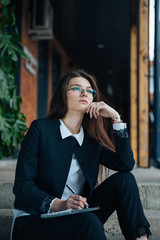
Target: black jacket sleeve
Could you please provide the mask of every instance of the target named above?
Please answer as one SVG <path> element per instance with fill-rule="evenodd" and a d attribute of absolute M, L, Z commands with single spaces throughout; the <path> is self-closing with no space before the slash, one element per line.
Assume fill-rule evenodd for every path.
<path fill-rule="evenodd" d="M 15 181 L 13 189 L 13 193 L 15 194 L 16 198 L 15 203 L 15 207 L 20 209 L 34 214 L 34 212 L 42 212 L 44 213 L 48 211 L 51 202 L 54 197 L 41 190 L 36 183 L 36 180 L 38 175 L 39 153 L 40 139 L 41 133 L 39 125 L 37 120 L 36 120 L 32 122 L 32 123 L 21 145 L 21 149 L 19 153 L 17 165 L 16 170 Z"/>
<path fill-rule="evenodd" d="M 128 136 L 126 137 L 121 137 L 120 135 L 116 134 L 115 135 L 115 147 L 116 151 L 115 152 L 105 147 L 102 147 L 101 152 L 100 163 L 110 169 L 117 171 L 130 171 L 133 169 L 135 162 L 133 157 L 133 153 L 131 149 L 130 142 L 130 140 Z"/>

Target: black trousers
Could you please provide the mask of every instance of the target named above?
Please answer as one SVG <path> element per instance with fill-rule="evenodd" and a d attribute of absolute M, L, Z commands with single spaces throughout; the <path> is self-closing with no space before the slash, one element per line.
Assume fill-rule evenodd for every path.
<path fill-rule="evenodd" d="M 94 190 L 91 200 L 89 202 L 89 207 L 100 206 L 100 210 L 96 211 L 93 213 L 86 213 L 50 219 L 40 219 L 34 216 L 30 216 L 20 217 L 16 219 L 13 232 L 13 240 L 59 240 L 106 240 L 103 225 L 114 211 L 116 210 L 117 212 L 119 223 L 123 234 L 126 240 L 132 240 L 136 239 L 136 233 L 138 229 L 142 227 L 146 228 L 148 233 L 150 234 L 149 227 L 150 226 L 144 214 L 141 203 L 138 188 L 134 176 L 129 172 L 120 172 L 114 174 L 108 178 Z"/>

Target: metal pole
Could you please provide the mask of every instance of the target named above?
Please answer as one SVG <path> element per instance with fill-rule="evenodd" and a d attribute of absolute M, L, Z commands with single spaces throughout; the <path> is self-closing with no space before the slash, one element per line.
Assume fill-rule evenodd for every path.
<path fill-rule="evenodd" d="M 154 136 L 155 143 L 154 146 L 154 154 L 155 160 L 157 163 L 159 167 L 160 165 L 160 121 L 159 116 L 160 118 L 160 114 L 159 93 L 159 71 L 159 0 L 155 0 L 155 49 L 154 72 L 154 80 L 155 78 L 154 85 L 154 103 L 155 117 Z"/>

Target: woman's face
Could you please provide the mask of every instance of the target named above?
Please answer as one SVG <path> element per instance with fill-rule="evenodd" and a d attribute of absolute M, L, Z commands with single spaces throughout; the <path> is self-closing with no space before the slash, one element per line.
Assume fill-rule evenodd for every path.
<path fill-rule="evenodd" d="M 92 103 L 93 99 L 93 95 L 85 91 L 88 90 L 92 90 L 91 84 L 90 84 L 88 80 L 82 77 L 77 77 L 70 79 L 70 80 L 68 84 L 66 95 L 67 97 L 68 111 L 79 111 L 83 113 L 87 112 L 88 106 Z M 82 90 L 84 91 L 81 91 Z"/>

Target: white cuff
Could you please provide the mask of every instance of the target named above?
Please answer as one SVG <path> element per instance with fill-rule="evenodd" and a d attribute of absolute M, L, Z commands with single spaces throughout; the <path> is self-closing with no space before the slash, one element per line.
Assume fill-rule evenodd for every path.
<path fill-rule="evenodd" d="M 113 126 L 113 130 L 123 130 L 127 128 L 127 124 L 125 123 L 114 123 Z"/>
<path fill-rule="evenodd" d="M 57 198 L 55 198 L 51 201 L 50 206 L 48 212 L 49 214 L 51 210 L 51 207 L 53 203 Z"/>

